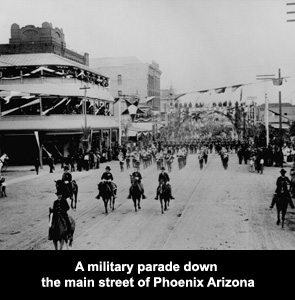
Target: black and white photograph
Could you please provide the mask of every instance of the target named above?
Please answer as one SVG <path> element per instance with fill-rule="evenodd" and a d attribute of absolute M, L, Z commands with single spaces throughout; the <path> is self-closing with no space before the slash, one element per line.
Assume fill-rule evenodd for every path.
<path fill-rule="evenodd" d="M 94 0 L 11 0 L 1 1 L 0 18 L 0 250 L 295 250 L 295 16 L 295 2 L 282 0 Z"/>

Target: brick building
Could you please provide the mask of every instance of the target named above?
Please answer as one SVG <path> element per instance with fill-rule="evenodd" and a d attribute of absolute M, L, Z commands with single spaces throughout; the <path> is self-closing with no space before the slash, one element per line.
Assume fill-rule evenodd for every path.
<path fill-rule="evenodd" d="M 9 44 L 0 45 L 0 153 L 6 152 L 10 159 L 10 164 L 17 164 L 32 163 L 37 156 L 42 160 L 47 158 L 49 153 L 56 157 L 61 156 L 66 156 L 83 148 L 85 140 L 85 131 L 89 132 L 89 140 L 94 148 L 112 147 L 118 140 L 119 125 L 114 116 L 113 104 L 114 100 L 108 90 L 109 84 L 109 78 L 88 66 L 88 54 L 81 55 L 67 49 L 62 29 L 53 29 L 50 23 L 43 23 L 41 29 L 30 25 L 21 28 L 16 24 L 11 25 L 11 38 Z"/>

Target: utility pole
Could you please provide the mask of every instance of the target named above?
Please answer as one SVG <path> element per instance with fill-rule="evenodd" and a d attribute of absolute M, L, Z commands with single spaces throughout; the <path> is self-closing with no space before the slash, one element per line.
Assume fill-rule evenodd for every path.
<path fill-rule="evenodd" d="M 266 83 L 268 80 L 272 80 L 275 79 L 275 75 L 271 74 L 273 75 L 257 75 L 256 78 L 258 80 L 264 80 L 265 84 L 264 83 L 265 89 L 265 113 L 264 117 L 265 121 L 266 137 L 266 147 L 268 147 L 269 143 L 269 110 L 268 106 L 269 102 L 268 100 L 267 93 Z"/>
<path fill-rule="evenodd" d="M 87 126 L 87 118 L 86 114 L 87 116 L 86 101 L 86 93 L 87 91 L 86 90 L 91 88 L 89 86 L 88 88 L 85 84 L 84 87 L 83 87 L 79 89 L 84 89 L 84 94 L 82 110 L 84 115 L 84 125 L 86 130 Z"/>

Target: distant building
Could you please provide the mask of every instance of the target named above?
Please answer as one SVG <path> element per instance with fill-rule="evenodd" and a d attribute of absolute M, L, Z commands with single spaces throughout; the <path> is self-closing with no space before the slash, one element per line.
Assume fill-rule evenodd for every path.
<path fill-rule="evenodd" d="M 116 57 L 112 58 L 90 58 L 90 66 L 94 69 L 110 78 L 110 86 L 109 90 L 114 98 L 124 95 L 135 96 L 140 99 L 140 104 L 146 104 L 159 111 L 160 111 L 160 83 L 161 71 L 159 68 L 159 64 L 153 61 L 152 63 L 143 63 L 135 57 Z"/>
<path fill-rule="evenodd" d="M 284 128 L 288 128 L 290 123 L 291 122 L 295 120 L 295 106 L 290 103 L 281 103 L 282 117 L 282 127 Z M 269 124 L 275 128 L 279 128 L 279 103 L 269 103 L 268 107 L 269 112 L 268 113 Z M 258 106 L 259 116 L 259 121 L 263 123 L 264 123 L 265 119 L 265 104 L 261 104 L 263 105 Z"/>

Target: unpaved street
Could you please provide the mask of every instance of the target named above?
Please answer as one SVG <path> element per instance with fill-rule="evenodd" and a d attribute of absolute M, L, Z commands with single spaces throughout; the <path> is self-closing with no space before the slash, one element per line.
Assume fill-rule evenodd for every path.
<path fill-rule="evenodd" d="M 105 216 L 103 201 L 95 199 L 98 183 L 106 164 L 102 164 L 100 169 L 73 173 L 73 177 L 79 185 L 78 206 L 76 211 L 71 210 L 69 214 L 76 220 L 73 249 L 218 249 L 295 249 L 295 212 L 289 208 L 284 229 L 276 225 L 276 211 L 269 208 L 276 181 L 280 168 L 266 167 L 264 174 L 249 173 L 247 165 L 239 165 L 236 154 L 231 154 L 228 170 L 224 170 L 218 154 L 210 154 L 208 164 L 200 171 L 196 154 L 190 154 L 185 168 L 178 170 L 177 162 L 173 162 L 173 169 L 170 175 L 175 200 L 171 201 L 169 209 L 161 215 L 160 203 L 154 200 L 157 184 L 158 172 L 155 164 L 145 169 L 141 168 L 147 199 L 142 201 L 141 210 L 135 213 L 132 200 L 127 199 L 130 182 L 129 175 L 134 169 L 119 172 L 119 163 L 115 161 L 110 163 L 115 180 L 118 186 L 118 195 L 114 211 Z M 48 209 L 56 198 L 54 180 L 61 178 L 62 170 L 57 166 L 55 173 L 49 174 L 47 165 L 38 176 L 32 171 L 2 173 L 7 178 L 7 198 L 0 198 L 0 249 L 34 249 L 39 250 L 54 249 L 52 242 L 47 240 L 48 228 Z"/>

